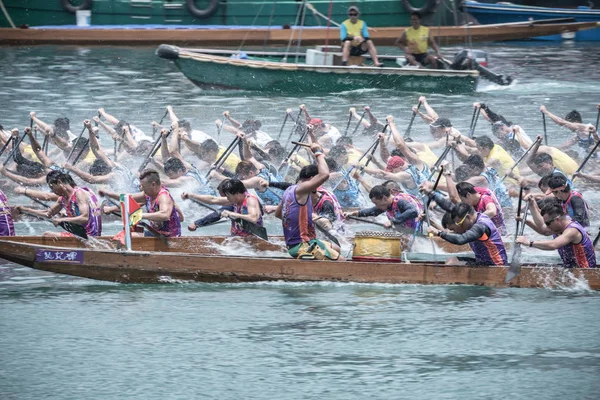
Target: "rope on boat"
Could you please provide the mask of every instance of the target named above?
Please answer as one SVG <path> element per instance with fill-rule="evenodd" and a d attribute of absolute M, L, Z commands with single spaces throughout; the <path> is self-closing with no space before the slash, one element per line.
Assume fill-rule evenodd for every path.
<path fill-rule="evenodd" d="M 10 25 L 12 28 L 16 28 L 16 27 L 6 9 L 4 5 L 2 0 L 0 0 L 0 8 L 2 9 L 3 13 L 8 21 Z"/>
<path fill-rule="evenodd" d="M 306 5 L 307 8 L 316 15 L 321 17 L 325 19 L 329 22 L 338 27 L 340 27 L 340 24 L 334 21 L 329 17 L 319 12 L 312 4 L 307 2 Z"/>
<path fill-rule="evenodd" d="M 251 25 L 253 29 L 247 31 L 244 37 L 241 42 L 240 46 L 238 48 L 238 52 L 240 52 L 246 41 L 250 33 L 251 32 L 255 30 L 256 23 L 257 19 L 261 14 L 265 4 L 267 0 L 264 0 L 261 5 L 252 22 Z"/>

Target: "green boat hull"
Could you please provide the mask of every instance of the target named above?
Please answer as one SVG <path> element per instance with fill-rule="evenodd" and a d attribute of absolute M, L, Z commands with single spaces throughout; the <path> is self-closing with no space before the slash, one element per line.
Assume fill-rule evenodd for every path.
<path fill-rule="evenodd" d="M 362 89 L 383 89 L 427 93 L 461 94 L 475 91 L 479 76 L 476 71 L 412 70 L 397 68 L 311 66 L 303 64 L 291 64 L 256 61 L 232 60 L 222 57 L 181 52 L 178 57 L 173 54 L 162 58 L 171 59 L 187 78 L 199 87 L 211 89 L 238 89 L 252 91 L 269 92 L 293 95 L 310 95 L 322 93 L 337 93 Z M 178 49 L 172 46 L 166 46 L 172 49 Z"/>
<path fill-rule="evenodd" d="M 301 2 L 290 0 L 267 2 L 260 0 L 221 0 L 213 13 L 205 17 L 199 17 L 192 15 L 184 0 L 92 0 L 91 9 L 91 25 L 217 25 L 266 26 L 301 25 L 296 19 Z M 76 15 L 66 10 L 60 0 L 2 0 L 7 12 L 15 25 L 45 26 L 76 25 Z M 357 5 L 361 10 L 363 19 L 371 26 L 409 26 L 410 12 L 404 8 L 401 0 L 369 0 L 347 1 L 335 0 L 333 4 L 331 18 L 335 21 L 341 22 L 346 19 L 347 8 L 351 5 Z M 446 7 L 438 7 L 434 14 L 429 14 L 429 25 L 452 25 L 454 22 L 452 14 Z M 327 21 L 321 17 L 315 17 L 312 12 L 306 11 L 304 26 L 327 26 Z M 328 15 L 330 0 L 311 0 L 310 2 L 321 14 Z M 208 9 L 210 0 L 196 0 L 195 4 L 198 9 Z M 4 13 L 0 12 L 0 27 L 10 27 L 9 23 Z M 418 7 L 428 3 L 428 0 L 411 0 L 411 4 Z M 72 5 L 81 5 L 83 0 L 71 0 Z"/>

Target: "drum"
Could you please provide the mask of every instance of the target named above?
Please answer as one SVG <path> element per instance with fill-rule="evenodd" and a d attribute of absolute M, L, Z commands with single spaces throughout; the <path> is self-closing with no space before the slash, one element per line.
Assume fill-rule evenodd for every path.
<path fill-rule="evenodd" d="M 359 261 L 382 262 L 388 262 L 392 261 L 396 262 L 401 261 L 402 251 L 408 244 L 406 236 L 402 235 L 397 232 L 367 231 L 362 231 L 355 234 L 353 245 L 353 253 L 352 260 Z"/>

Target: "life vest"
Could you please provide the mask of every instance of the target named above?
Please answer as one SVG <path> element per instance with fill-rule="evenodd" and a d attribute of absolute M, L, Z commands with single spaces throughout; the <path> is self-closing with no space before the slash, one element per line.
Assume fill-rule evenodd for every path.
<path fill-rule="evenodd" d="M 400 193 L 394 196 L 391 206 L 386 211 L 386 215 L 390 221 L 392 221 L 402 214 L 398 206 L 398 201 L 404 200 L 410 203 L 416 207 L 420 215 L 423 211 L 423 206 L 416 196 L 406 193 Z M 404 222 L 403 226 L 410 229 L 416 229 L 418 222 L 418 217 Z"/>
<path fill-rule="evenodd" d="M 582 241 L 578 244 L 573 244 L 571 243 L 558 249 L 559 254 L 563 262 L 563 266 L 566 268 L 572 268 L 576 267 L 581 268 L 596 268 L 596 259 L 592 240 L 582 226 L 576 221 L 572 221 L 566 228 L 574 228 L 578 230 L 582 236 Z M 555 239 L 559 235 L 554 235 Z"/>
<path fill-rule="evenodd" d="M 584 204 L 585 208 L 585 212 L 583 221 L 575 221 L 580 223 L 584 227 L 590 227 L 589 218 L 589 209 L 587 203 L 583 198 L 582 194 L 579 192 L 572 189 L 570 195 L 567 200 L 563 202 L 563 210 L 573 219 L 575 214 L 573 208 L 571 201 L 573 196 L 581 198 Z"/>

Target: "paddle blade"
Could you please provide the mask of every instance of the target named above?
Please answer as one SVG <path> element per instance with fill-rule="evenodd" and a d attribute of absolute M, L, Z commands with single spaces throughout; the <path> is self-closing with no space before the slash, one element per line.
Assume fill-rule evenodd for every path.
<path fill-rule="evenodd" d="M 509 283 L 513 279 L 518 276 L 521 270 L 521 264 L 520 260 L 521 256 L 521 247 L 515 243 L 515 249 L 512 256 L 511 263 L 506 275 L 505 279 L 505 283 Z"/>
<path fill-rule="evenodd" d="M 66 231 L 84 239 L 88 239 L 88 236 L 86 230 L 84 226 L 67 222 L 63 222 L 58 225 L 60 226 Z"/>
<path fill-rule="evenodd" d="M 242 219 L 238 219 L 235 221 L 242 225 L 243 230 L 244 230 L 251 233 L 256 236 L 266 241 L 268 240 L 268 236 L 267 233 L 266 228 L 263 227 L 246 220 Z"/>

